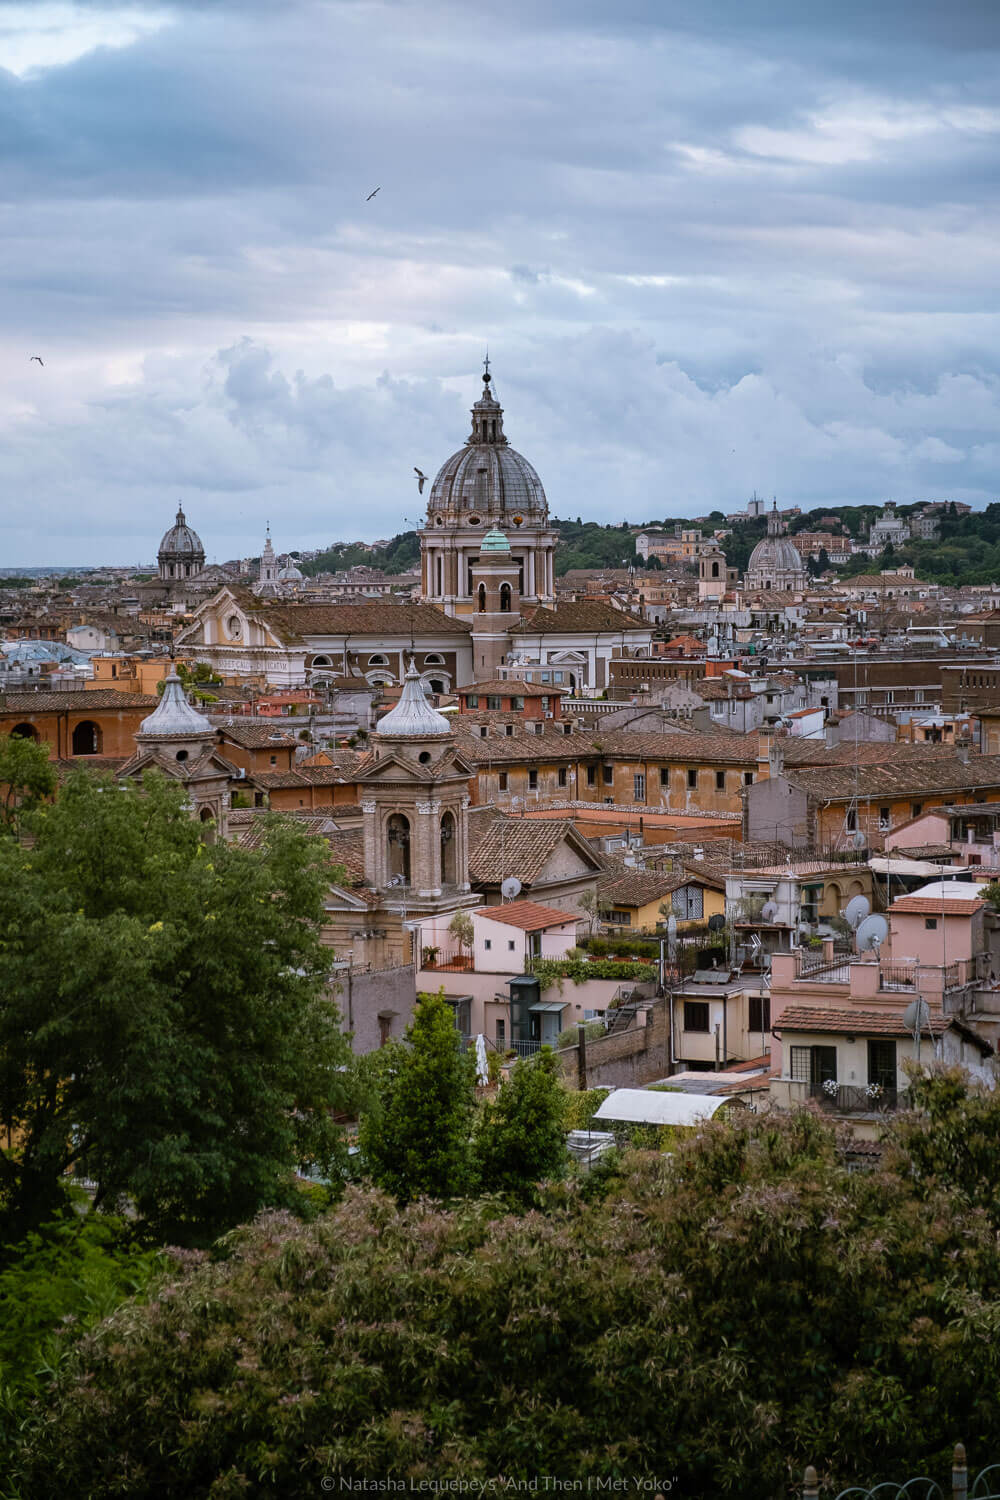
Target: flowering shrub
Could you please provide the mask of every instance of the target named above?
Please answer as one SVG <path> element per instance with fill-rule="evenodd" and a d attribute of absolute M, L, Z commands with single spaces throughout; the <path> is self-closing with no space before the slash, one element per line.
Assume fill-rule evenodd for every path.
<path fill-rule="evenodd" d="M 823 1082 L 822 1088 L 824 1093 L 829 1097 L 837 1097 L 839 1087 L 838 1082 L 834 1079 L 828 1079 Z"/>
<path fill-rule="evenodd" d="M 976 1452 L 1000 1452 L 1000 1340 L 1000 1261 L 993 1173 L 982 1188 L 985 1207 L 971 1205 L 934 1116 L 910 1117 L 889 1161 L 871 1172 L 849 1173 L 840 1160 L 836 1132 L 816 1114 L 713 1121 L 663 1156 L 629 1155 L 595 1192 L 593 1176 L 547 1186 L 528 1215 L 507 1214 L 494 1196 L 446 1211 L 424 1199 L 399 1210 L 387 1195 L 350 1188 L 338 1209 L 306 1224 L 272 1211 L 229 1238 L 215 1257 L 175 1269 L 144 1305 L 126 1304 L 84 1340 L 13 1434 L 4 1465 L 5 1492 L 22 1496 L 66 1494 L 229 1500 L 254 1494 L 314 1500 L 321 1482 L 398 1479 L 410 1487 L 439 1478 L 509 1479 L 668 1476 L 675 1494 L 763 1500 L 794 1491 L 806 1464 L 821 1454 L 829 1493 L 884 1473 L 944 1472 L 956 1431 L 974 1434 Z M 973 1144 L 977 1167 L 996 1163 L 1000 1101 L 976 1098 L 945 1115 L 953 1138 Z"/>

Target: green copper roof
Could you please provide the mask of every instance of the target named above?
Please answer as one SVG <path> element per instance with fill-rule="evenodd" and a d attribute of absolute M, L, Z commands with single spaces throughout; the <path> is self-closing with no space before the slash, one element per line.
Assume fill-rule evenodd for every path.
<path fill-rule="evenodd" d="M 492 528 L 484 537 L 480 547 L 481 554 L 488 553 L 510 553 L 510 542 L 503 532 L 496 528 Z"/>

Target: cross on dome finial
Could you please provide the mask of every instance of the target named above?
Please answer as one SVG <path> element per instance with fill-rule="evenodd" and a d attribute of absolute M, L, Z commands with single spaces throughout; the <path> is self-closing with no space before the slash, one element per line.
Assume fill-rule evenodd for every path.
<path fill-rule="evenodd" d="M 484 374 L 483 379 L 485 383 L 489 383 L 490 379 L 490 362 L 487 348 L 484 360 Z"/>

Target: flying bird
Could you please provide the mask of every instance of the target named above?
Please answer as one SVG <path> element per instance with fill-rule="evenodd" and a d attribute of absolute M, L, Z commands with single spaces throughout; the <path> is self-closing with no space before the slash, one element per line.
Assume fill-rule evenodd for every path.
<path fill-rule="evenodd" d="M 380 186 L 374 189 L 367 197 L 365 201 L 367 202 L 371 200 L 380 190 Z"/>
<path fill-rule="evenodd" d="M 44 367 L 44 361 L 38 355 L 29 357 L 29 362 L 37 361 L 38 363 Z"/>
<path fill-rule="evenodd" d="M 420 494 L 422 494 L 425 483 L 429 477 L 424 474 L 414 465 L 414 471 L 418 477 L 418 490 Z"/>

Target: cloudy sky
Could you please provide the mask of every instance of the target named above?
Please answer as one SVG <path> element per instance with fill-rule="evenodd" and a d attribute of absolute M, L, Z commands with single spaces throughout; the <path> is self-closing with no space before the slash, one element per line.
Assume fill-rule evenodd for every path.
<path fill-rule="evenodd" d="M 511 441 L 536 464 L 556 515 L 638 520 L 740 507 L 753 489 L 799 505 L 951 497 L 982 504 L 1000 496 L 1000 316 L 997 312 L 1000 6 L 982 0 L 511 0 L 479 7 L 460 0 L 202 0 L 165 4 L 0 0 L 0 566 L 149 561 L 179 499 L 216 559 L 258 551 L 267 519 L 280 549 L 391 534 L 420 514 L 413 464 L 431 474 L 464 439 L 487 344 Z"/>

